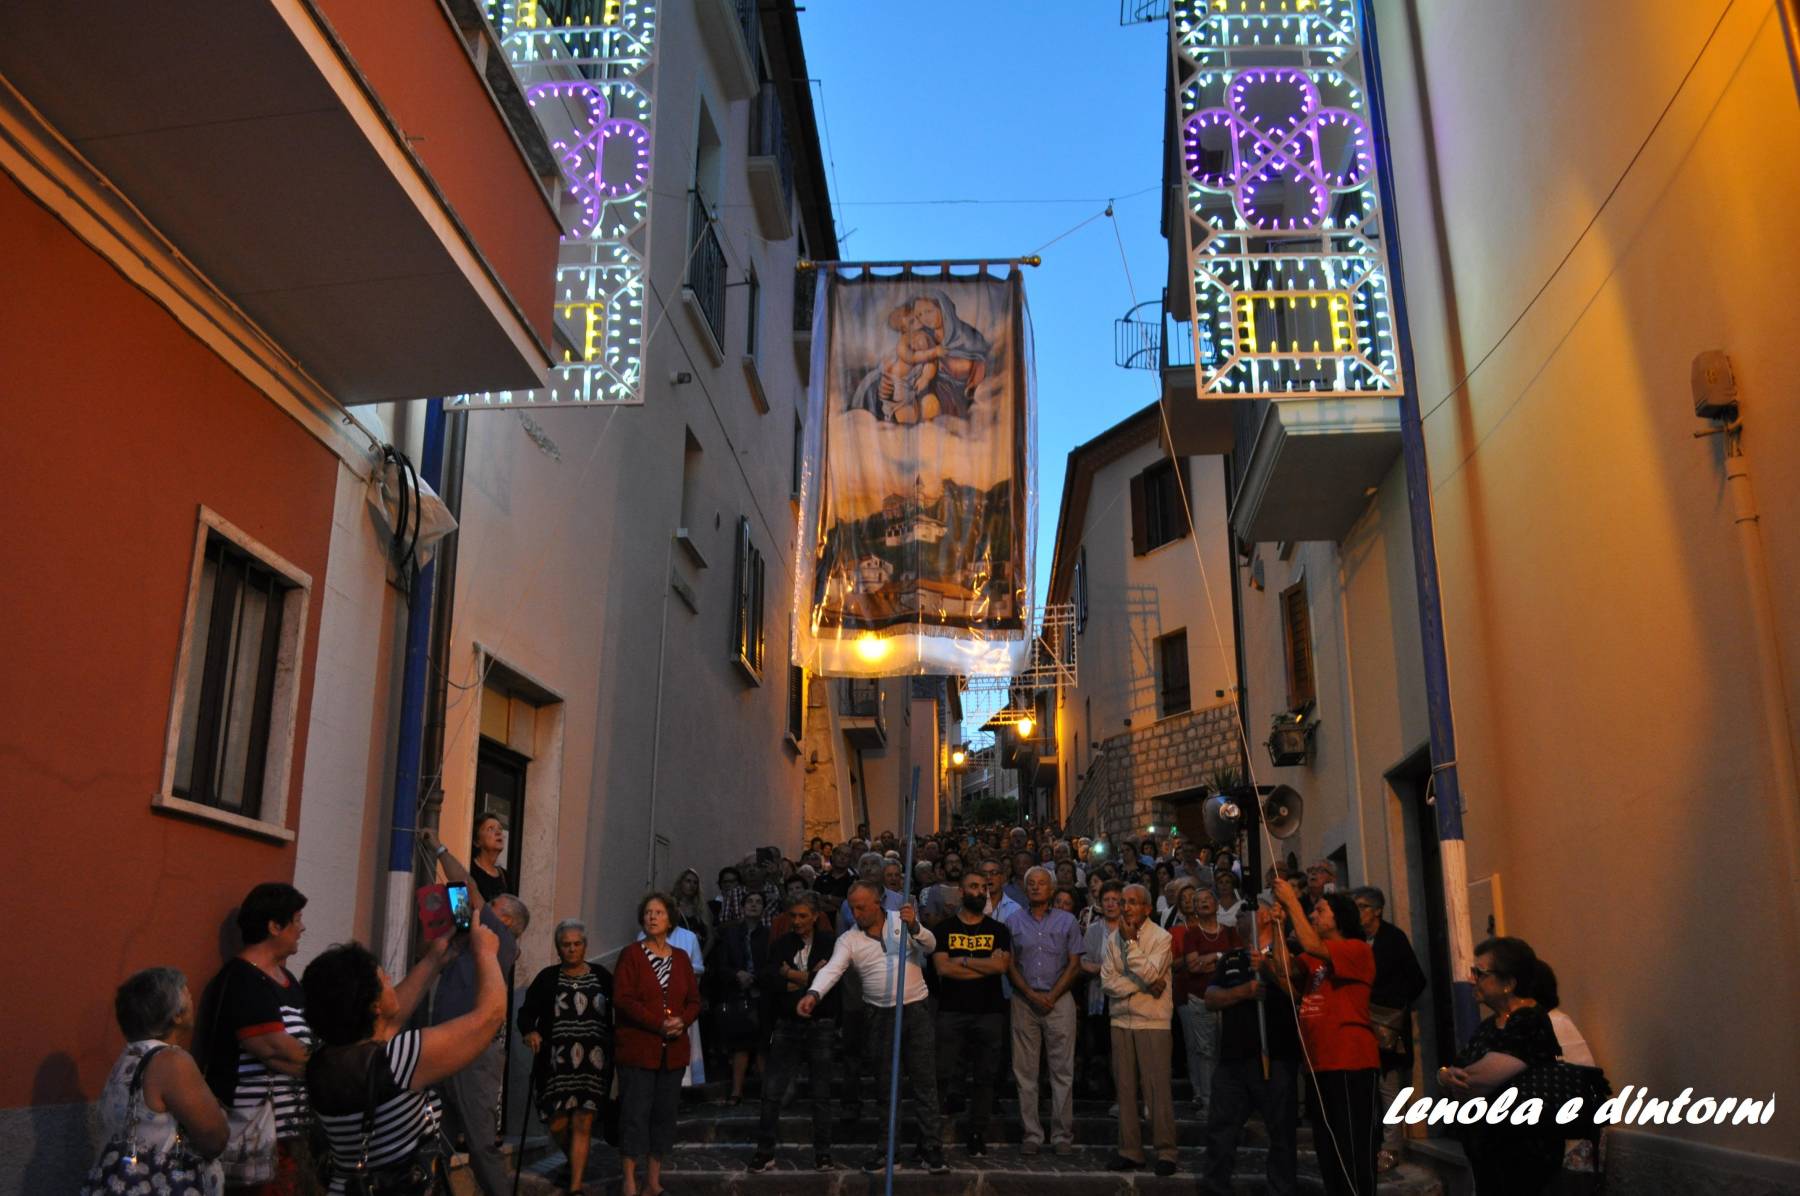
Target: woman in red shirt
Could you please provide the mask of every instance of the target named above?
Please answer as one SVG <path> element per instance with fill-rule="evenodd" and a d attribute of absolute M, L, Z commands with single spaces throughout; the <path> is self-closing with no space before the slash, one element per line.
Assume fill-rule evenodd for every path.
<path fill-rule="evenodd" d="M 1309 1072 L 1308 1105 L 1327 1196 L 1361 1196 L 1376 1192 L 1375 1143 L 1379 1051 L 1368 1013 L 1369 992 L 1375 976 L 1375 963 L 1354 902 L 1347 894 L 1329 893 L 1315 899 L 1309 916 L 1286 878 L 1276 878 L 1272 890 L 1293 926 L 1300 953 L 1292 956 L 1289 970 L 1279 966 L 1287 944 L 1277 939 L 1277 973 L 1295 999 Z"/>
<path fill-rule="evenodd" d="M 673 1147 L 681 1076 L 689 1064 L 688 1028 L 701 1014 L 698 988 L 687 953 L 667 941 L 675 919 L 674 900 L 661 893 L 652 893 L 641 899 L 637 917 L 646 938 L 623 949 L 614 976 L 615 1055 L 620 1081 L 621 1143 L 624 1196 L 639 1196 L 637 1161 L 648 1155 L 647 1184 L 641 1196 L 655 1196 L 663 1190 L 660 1181 L 662 1159 Z"/>
<path fill-rule="evenodd" d="M 1211 1083 L 1218 1052 L 1219 1014 L 1204 1005 L 1204 992 L 1211 983 L 1221 954 L 1242 946 L 1234 929 L 1220 924 L 1216 896 L 1208 889 L 1191 884 L 1181 890 L 1179 898 L 1180 919 L 1171 928 L 1175 1009 L 1180 1021 L 1196 1115 L 1204 1117 L 1210 1105 Z"/>

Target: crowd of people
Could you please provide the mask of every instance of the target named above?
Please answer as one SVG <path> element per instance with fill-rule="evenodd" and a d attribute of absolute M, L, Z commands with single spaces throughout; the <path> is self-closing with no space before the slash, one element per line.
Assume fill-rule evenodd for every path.
<path fill-rule="evenodd" d="M 766 847 L 719 871 L 710 898 L 693 869 L 637 903 L 638 939 L 607 964 L 591 956 L 586 925 L 568 918 L 551 934 L 557 960 L 522 985 L 512 1028 L 532 1059 L 531 1099 L 567 1160 L 565 1190 L 581 1193 L 594 1135 L 618 1147 L 626 1196 L 658 1196 L 682 1104 L 681 1092 L 712 1077 L 734 1105 L 755 1094 L 759 1116 L 752 1172 L 775 1168 L 782 1110 L 803 1088 L 811 1114 L 812 1166 L 830 1171 L 840 1127 L 873 1113 L 879 1145 L 861 1164 L 947 1171 L 943 1118 L 961 1117 L 960 1149 L 972 1159 L 988 1155 L 999 1093 L 1016 1093 L 1020 1154 L 1074 1153 L 1076 1095 L 1116 1101 L 1117 1142 L 1108 1167 L 1173 1175 L 1180 1167 L 1173 1076 L 1184 1070 L 1205 1135 L 1199 1173 L 1204 1191 L 1230 1192 L 1238 1145 L 1252 1116 L 1265 1124 L 1269 1191 L 1296 1191 L 1298 1110 L 1306 1108 L 1327 1193 L 1368 1193 L 1399 1158 L 1401 1128 L 1380 1121 L 1414 1065 L 1410 1009 L 1427 985 L 1415 952 L 1375 887 L 1339 891 L 1331 862 L 1273 868 L 1253 887 L 1232 850 L 1173 836 L 1088 840 L 1048 828 L 990 827 L 919 837 L 911 875 L 893 833 L 810 843 L 795 858 Z M 467 867 L 428 834 L 425 843 L 447 881 L 468 885 L 474 914 L 468 933 L 435 939 L 397 985 L 360 944 L 333 945 L 296 977 L 286 968 L 303 935 L 305 897 L 287 884 L 257 885 L 237 911 L 243 947 L 195 1001 L 179 971 L 151 968 L 120 986 L 116 1013 L 127 1043 L 101 1101 L 111 1140 L 96 1175 L 130 1155 L 178 1154 L 195 1192 L 344 1193 L 371 1175 L 398 1191 L 426 1191 L 448 1140 L 460 1140 L 477 1187 L 491 1196 L 512 1190 L 494 1119 L 504 1072 L 508 986 L 530 915 L 498 862 L 506 828 L 484 818 Z M 1491 1094 L 1556 1061 L 1594 1063 L 1556 998 L 1554 975 L 1520 939 L 1482 942 L 1472 978 L 1491 1017 L 1436 1082 L 1445 1095 Z M 1579 1159 L 1579 1144 L 1498 1127 L 1467 1140 L 1478 1192 L 1538 1192 Z M 886 1115 L 896 1065 L 910 1097 L 911 1125 L 893 1129 Z"/>

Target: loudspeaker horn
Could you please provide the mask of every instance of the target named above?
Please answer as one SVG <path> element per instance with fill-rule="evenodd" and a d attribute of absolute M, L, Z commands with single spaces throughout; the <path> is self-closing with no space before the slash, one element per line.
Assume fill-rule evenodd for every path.
<path fill-rule="evenodd" d="M 1298 792 L 1288 785 L 1276 785 L 1263 800 L 1262 811 L 1264 821 L 1271 836 L 1278 839 L 1288 839 L 1298 831 L 1302 819 L 1304 803 Z"/>
<path fill-rule="evenodd" d="M 1244 819 L 1243 810 L 1237 801 L 1228 796 L 1221 794 L 1206 799 L 1201 808 L 1202 821 L 1207 838 L 1215 843 L 1234 843 L 1243 828 Z"/>

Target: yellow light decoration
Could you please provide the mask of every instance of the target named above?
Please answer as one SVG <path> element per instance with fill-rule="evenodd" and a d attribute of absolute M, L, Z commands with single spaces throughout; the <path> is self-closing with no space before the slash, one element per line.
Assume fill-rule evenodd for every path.
<path fill-rule="evenodd" d="M 1028 717 L 1019 720 L 1016 725 L 1019 734 L 1021 738 L 1030 738 L 1035 730 L 1035 723 L 1032 718 Z"/>
<path fill-rule="evenodd" d="M 889 655 L 890 645 L 888 641 L 870 632 L 858 638 L 855 647 L 856 653 L 863 660 L 872 664 L 881 662 Z"/>

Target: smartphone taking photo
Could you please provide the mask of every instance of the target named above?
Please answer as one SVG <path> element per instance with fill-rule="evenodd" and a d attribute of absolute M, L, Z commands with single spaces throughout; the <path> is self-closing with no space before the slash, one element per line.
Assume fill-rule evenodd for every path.
<path fill-rule="evenodd" d="M 472 914 L 468 885 L 464 883 L 450 883 L 445 886 L 447 894 L 452 923 L 456 932 L 465 932 L 470 930 L 472 925 Z"/>

